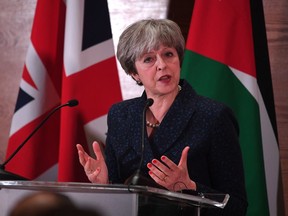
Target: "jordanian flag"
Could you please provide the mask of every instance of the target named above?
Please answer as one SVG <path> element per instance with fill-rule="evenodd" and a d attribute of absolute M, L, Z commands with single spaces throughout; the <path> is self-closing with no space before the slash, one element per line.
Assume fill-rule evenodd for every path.
<path fill-rule="evenodd" d="M 253 35 L 257 35 L 253 32 L 251 11 L 256 12 L 250 9 L 250 0 L 195 0 L 191 23 L 187 41 L 185 57 L 182 67 L 182 77 L 188 80 L 198 93 L 225 103 L 232 108 L 238 120 L 240 128 L 240 143 L 243 156 L 247 194 L 248 198 L 248 210 L 247 214 L 252 216 L 259 215 L 263 216 L 268 215 L 277 215 L 277 195 L 279 175 L 279 153 L 276 134 L 274 105 L 271 81 L 271 75 L 267 76 L 267 71 L 263 70 L 256 70 Z M 266 38 L 265 30 L 262 37 Z"/>

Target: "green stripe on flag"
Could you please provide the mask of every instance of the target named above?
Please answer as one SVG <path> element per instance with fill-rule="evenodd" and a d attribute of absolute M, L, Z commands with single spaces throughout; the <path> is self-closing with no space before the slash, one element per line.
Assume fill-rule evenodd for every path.
<path fill-rule="evenodd" d="M 248 210 L 247 215 L 260 215 L 262 216 L 269 215 L 269 211 L 266 187 L 261 135 L 260 118 L 258 103 L 232 72 L 228 66 L 205 57 L 189 50 L 186 50 L 181 72 L 181 77 L 187 80 L 199 94 L 209 97 L 227 104 L 234 112 L 239 124 L 240 130 L 240 134 L 239 139 L 243 157 L 246 184 L 246 188 L 248 199 Z"/>

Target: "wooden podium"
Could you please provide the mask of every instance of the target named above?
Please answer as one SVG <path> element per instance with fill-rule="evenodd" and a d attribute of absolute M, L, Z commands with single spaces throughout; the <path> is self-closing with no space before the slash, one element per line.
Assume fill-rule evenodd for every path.
<path fill-rule="evenodd" d="M 193 195 L 177 192 L 172 192 L 165 190 L 152 187 L 129 185 L 103 185 L 88 183 L 77 183 L 71 182 L 67 183 L 57 182 L 29 181 L 0 181 L 0 216 L 7 216 L 9 212 L 20 199 L 29 194 L 41 191 L 48 191 L 66 194 L 78 207 L 94 209 L 103 213 L 103 216 L 137 216 L 140 208 L 145 208 L 145 205 L 149 204 L 164 206 L 169 206 L 173 205 L 183 207 L 192 207 L 196 209 L 196 215 L 201 215 L 201 208 L 224 208 L 229 199 L 229 194 L 201 194 Z"/>

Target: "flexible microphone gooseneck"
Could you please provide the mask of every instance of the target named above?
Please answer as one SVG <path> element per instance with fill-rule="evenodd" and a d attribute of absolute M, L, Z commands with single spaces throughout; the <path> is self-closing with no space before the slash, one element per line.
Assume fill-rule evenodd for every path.
<path fill-rule="evenodd" d="M 142 121 L 142 132 L 141 153 L 141 157 L 138 169 L 137 169 L 139 172 L 140 174 L 140 170 L 144 159 L 145 141 L 146 124 L 146 112 L 149 107 L 153 105 L 154 101 L 152 98 L 148 98 L 145 104 L 145 106 L 143 110 Z"/>
<path fill-rule="evenodd" d="M 14 157 L 19 151 L 26 143 L 42 126 L 55 112 L 63 107 L 67 106 L 72 107 L 76 106 L 79 104 L 78 100 L 74 99 L 70 100 L 67 103 L 59 105 L 49 112 L 48 114 L 40 123 L 29 135 L 17 148 L 9 157 L 3 164 L 0 164 L 0 180 L 27 180 L 27 179 L 23 177 L 12 173 L 7 171 L 5 171 L 5 167 L 9 162 L 10 160 L 14 158 Z"/>
<path fill-rule="evenodd" d="M 153 99 L 149 98 L 146 102 L 143 110 L 142 123 L 142 131 L 141 150 L 141 157 L 139 165 L 135 173 L 126 180 L 125 183 L 127 185 L 143 185 L 148 186 L 159 187 L 159 185 L 151 179 L 148 178 L 142 175 L 141 174 L 141 167 L 143 163 L 144 158 L 145 142 L 146 123 L 146 112 L 149 107 L 154 103 Z"/>

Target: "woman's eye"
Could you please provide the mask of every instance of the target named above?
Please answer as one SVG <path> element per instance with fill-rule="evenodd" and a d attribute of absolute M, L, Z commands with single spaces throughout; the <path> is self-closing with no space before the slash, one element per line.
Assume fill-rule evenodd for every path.
<path fill-rule="evenodd" d="M 145 63 L 149 63 L 153 60 L 152 57 L 146 57 L 144 60 Z"/>
<path fill-rule="evenodd" d="M 168 57 L 170 57 L 174 55 L 173 52 L 167 52 L 164 54 Z"/>

